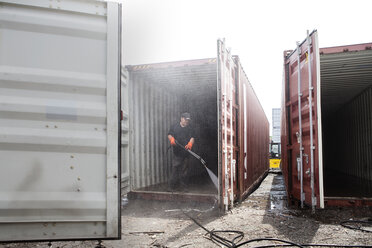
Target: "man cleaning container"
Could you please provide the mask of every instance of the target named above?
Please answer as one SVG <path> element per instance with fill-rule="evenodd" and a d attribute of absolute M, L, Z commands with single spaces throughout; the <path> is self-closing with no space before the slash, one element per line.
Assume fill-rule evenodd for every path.
<path fill-rule="evenodd" d="M 172 125 L 168 133 L 168 138 L 173 149 L 172 170 L 170 181 L 169 185 L 171 189 L 177 189 L 181 187 L 185 190 L 186 183 L 186 179 L 189 154 L 186 150 L 178 146 L 176 142 L 177 142 L 183 146 L 188 150 L 191 150 L 194 143 L 194 133 L 192 129 L 189 124 L 190 124 L 191 117 L 189 113 L 186 112 L 181 115 L 180 122 Z"/>

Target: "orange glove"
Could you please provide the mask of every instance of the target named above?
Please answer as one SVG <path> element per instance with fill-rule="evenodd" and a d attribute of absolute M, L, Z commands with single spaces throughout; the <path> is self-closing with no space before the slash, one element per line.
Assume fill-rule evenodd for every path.
<path fill-rule="evenodd" d="M 170 140 L 170 144 L 173 146 L 176 146 L 175 138 L 173 137 L 172 137 L 168 140 Z"/>
<path fill-rule="evenodd" d="M 191 150 L 193 145 L 191 141 L 189 142 L 188 143 L 185 147 L 186 149 Z"/>

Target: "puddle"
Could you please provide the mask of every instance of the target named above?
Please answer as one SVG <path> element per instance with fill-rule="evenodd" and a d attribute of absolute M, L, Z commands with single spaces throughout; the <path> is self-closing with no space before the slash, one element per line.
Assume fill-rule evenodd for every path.
<path fill-rule="evenodd" d="M 272 185 L 271 186 L 269 199 L 270 201 L 270 210 L 276 210 L 280 211 L 286 209 L 287 207 L 287 198 L 284 184 L 284 180 L 283 175 L 277 174 L 279 175 L 275 175 L 272 181 Z"/>

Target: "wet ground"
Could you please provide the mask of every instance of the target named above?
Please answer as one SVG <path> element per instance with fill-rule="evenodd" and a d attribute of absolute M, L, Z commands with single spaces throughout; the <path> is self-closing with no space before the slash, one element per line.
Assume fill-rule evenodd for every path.
<path fill-rule="evenodd" d="M 103 246 L 112 248 L 127 247 L 167 247 L 171 248 L 192 247 L 224 247 L 211 241 L 206 231 L 197 225 L 181 211 L 181 209 L 200 223 L 209 230 L 237 230 L 243 232 L 244 236 L 242 241 L 261 238 L 276 238 L 302 244 L 319 244 L 372 246 L 372 234 L 356 230 L 347 229 L 340 225 L 341 220 L 365 220 L 372 215 L 372 208 L 331 208 L 324 210 L 317 210 L 314 215 L 310 209 L 300 210 L 287 207 L 287 202 L 282 174 L 269 174 L 257 190 L 244 201 L 224 215 L 220 215 L 215 204 L 178 203 L 136 200 L 131 200 L 123 207 L 122 220 L 122 240 L 114 241 L 104 241 Z M 70 248 L 75 247 L 95 247 L 96 242 L 87 241 L 85 242 L 55 242 L 52 247 Z M 22 244 L 0 245 L 0 248 L 11 247 L 48 247 L 46 243 L 34 243 L 32 244 Z M 272 244 L 281 244 L 273 241 L 259 241 L 243 247 L 255 247 Z M 228 239 L 232 239 L 236 234 L 229 232 L 223 235 Z"/>

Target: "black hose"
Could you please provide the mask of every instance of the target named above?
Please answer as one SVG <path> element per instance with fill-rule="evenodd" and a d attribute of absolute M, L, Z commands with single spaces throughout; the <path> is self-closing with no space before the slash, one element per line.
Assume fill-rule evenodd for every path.
<path fill-rule="evenodd" d="M 289 241 L 273 238 L 261 238 L 253 239 L 239 243 L 244 237 L 244 233 L 240 231 L 232 230 L 213 230 L 211 231 L 206 228 L 195 219 L 185 212 L 182 212 L 190 219 L 209 234 L 209 238 L 213 241 L 225 246 L 229 248 L 235 248 L 240 247 L 249 243 L 265 241 L 272 241 L 281 242 L 285 244 L 274 244 L 262 246 L 256 246 L 255 248 L 283 247 L 330 247 L 351 248 L 364 247 L 372 248 L 372 245 L 346 245 L 324 244 L 299 244 Z M 216 233 L 235 233 L 238 235 L 231 240 L 229 240 L 220 236 Z M 347 222 L 349 221 L 344 221 Z"/>
<path fill-rule="evenodd" d="M 305 244 L 302 246 L 309 247 L 313 246 L 316 247 L 331 247 L 348 248 L 363 248 L 367 247 L 368 248 L 372 248 L 372 245 L 343 245 L 327 244 Z"/>
<path fill-rule="evenodd" d="M 367 230 L 362 228 L 362 225 L 368 225 L 372 227 L 372 220 L 370 219 L 366 221 L 354 220 L 349 220 L 343 221 L 339 224 L 346 228 L 353 229 L 351 230 L 356 230 L 369 233 L 372 233 L 372 231 L 371 230 Z M 361 224 L 360 226 L 354 224 Z M 350 224 L 352 225 L 349 225 Z"/>
<path fill-rule="evenodd" d="M 278 239 L 270 238 L 266 238 L 254 239 L 239 243 L 244 237 L 244 233 L 240 231 L 232 230 L 215 230 L 211 231 L 206 228 L 202 225 L 195 219 L 189 215 L 187 213 L 183 212 L 186 216 L 192 220 L 196 224 L 206 231 L 210 236 L 211 240 L 216 242 L 229 248 L 235 248 L 252 242 L 267 241 L 277 241 L 289 244 L 292 246 L 299 247 L 304 247 L 300 245 L 292 242 Z M 218 233 L 235 233 L 238 235 L 231 240 L 229 240 L 217 234 Z M 278 245 L 272 245 L 270 246 L 265 246 L 268 247 L 274 247 Z"/>
<path fill-rule="evenodd" d="M 260 238 L 256 239 L 252 239 L 241 243 L 234 247 L 239 247 L 245 245 L 249 243 L 263 241 L 274 241 L 281 242 L 287 244 L 286 246 L 303 247 L 305 247 L 304 246 L 293 242 L 279 239 L 273 238 Z M 284 246 L 282 245 L 272 245 L 268 246 L 264 246 L 267 247 L 273 247 Z"/>
<path fill-rule="evenodd" d="M 349 248 L 363 248 L 368 247 L 366 248 L 371 248 L 372 246 L 366 245 L 344 245 L 326 244 L 301 244 L 302 247 L 328 247 Z M 278 245 L 273 245 L 257 246 L 253 248 L 260 248 L 277 247 L 291 247 L 294 245 L 286 244 L 276 244 Z"/>

